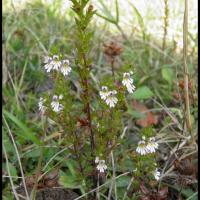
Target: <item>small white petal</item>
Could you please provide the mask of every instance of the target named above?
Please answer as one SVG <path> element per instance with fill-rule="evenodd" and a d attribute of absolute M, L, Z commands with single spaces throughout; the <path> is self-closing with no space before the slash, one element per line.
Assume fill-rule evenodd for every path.
<path fill-rule="evenodd" d="M 39 110 L 43 116 L 43 114 L 44 114 L 47 108 L 47 107 L 43 105 L 46 100 L 47 99 L 43 99 L 41 96 L 40 99 L 38 103 Z"/>
<path fill-rule="evenodd" d="M 106 86 L 102 86 L 102 90 L 99 92 L 101 99 L 106 100 L 106 98 L 107 98 L 109 94 L 108 89 Z"/>
<path fill-rule="evenodd" d="M 63 60 L 62 63 L 61 67 L 60 68 L 61 73 L 65 76 L 67 76 L 71 71 L 70 63 L 69 60 L 65 59 L 67 60 Z"/>
<path fill-rule="evenodd" d="M 107 169 L 107 165 L 105 164 L 105 160 L 100 160 L 98 161 L 97 170 L 99 170 L 101 174 L 102 173 Z"/>
<path fill-rule="evenodd" d="M 136 152 L 142 155 L 145 155 L 149 153 L 148 149 L 146 148 L 145 141 L 141 140 L 143 141 L 139 141 L 138 143 L 138 147 L 136 148 Z"/>
<path fill-rule="evenodd" d="M 126 86 L 129 93 L 133 93 L 133 91 L 134 91 L 136 87 L 134 85 L 130 84 L 126 85 Z"/>
<path fill-rule="evenodd" d="M 106 100 L 107 96 L 108 96 L 108 92 L 99 91 L 101 92 L 99 92 L 101 99 Z"/>
<path fill-rule="evenodd" d="M 50 62 L 53 67 L 53 69 L 58 71 L 60 68 L 62 64 L 62 62 L 60 61 L 58 56 L 56 55 L 54 55 L 52 61 Z"/>
<path fill-rule="evenodd" d="M 108 91 L 108 90 L 107 86 L 102 86 L 102 90 L 107 91 Z"/>
<path fill-rule="evenodd" d="M 110 106 L 111 108 L 114 107 L 115 107 L 116 103 L 117 105 L 118 100 L 115 96 L 116 93 L 117 95 L 117 91 L 113 90 L 114 91 L 110 91 L 108 95 L 106 100 L 106 104 Z"/>
<path fill-rule="evenodd" d="M 63 95 L 62 94 L 60 95 L 59 96 L 60 101 L 62 98 L 63 100 Z"/>
<path fill-rule="evenodd" d="M 51 57 L 47 56 L 45 56 L 44 59 L 43 63 L 44 61 L 44 63 L 48 63 L 53 59 Z"/>
<path fill-rule="evenodd" d="M 99 157 L 97 157 L 96 156 L 95 161 L 96 164 L 99 163 Z"/>
<path fill-rule="evenodd" d="M 59 58 L 59 56 L 57 55 L 53 55 L 53 59 L 56 60 L 60 59 Z"/>
<path fill-rule="evenodd" d="M 136 88 L 133 84 L 133 79 L 129 76 L 131 76 L 132 72 L 128 72 L 130 73 L 124 73 L 123 76 L 122 84 L 126 87 L 129 93 L 133 93 L 133 92 L 135 89 Z"/>
<path fill-rule="evenodd" d="M 57 95 L 53 95 L 53 100 L 57 100 L 58 98 L 58 96 Z"/>
<path fill-rule="evenodd" d="M 56 95 L 54 95 L 52 99 L 54 100 L 51 102 L 51 106 L 54 112 L 59 112 L 64 108 L 62 104 L 59 103 L 58 99 L 62 99 L 63 97 L 63 95 L 59 95 L 59 97 Z"/>
<path fill-rule="evenodd" d="M 161 175 L 157 168 L 156 169 L 153 173 L 154 176 L 156 180 L 159 180 L 160 179 L 160 175 Z"/>
<path fill-rule="evenodd" d="M 50 64 L 46 64 L 44 67 L 47 73 L 48 73 L 53 69 L 53 65 L 49 63 Z"/>
<path fill-rule="evenodd" d="M 158 150 L 158 144 L 159 143 L 155 142 L 155 138 L 153 136 L 151 139 L 150 137 L 148 144 L 147 143 L 147 148 L 150 154 L 151 153 L 155 153 L 156 151 L 157 148 Z"/>

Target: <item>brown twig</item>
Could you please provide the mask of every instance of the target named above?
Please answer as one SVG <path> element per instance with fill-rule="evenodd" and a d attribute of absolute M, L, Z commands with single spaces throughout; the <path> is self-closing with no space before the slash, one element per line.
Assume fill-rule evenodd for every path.
<path fill-rule="evenodd" d="M 183 55 L 184 77 L 184 94 L 185 104 L 185 108 L 186 114 L 185 112 L 186 117 L 185 118 L 187 129 L 191 134 L 193 142 L 194 141 L 194 137 L 191 132 L 191 126 L 190 109 L 190 102 L 189 97 L 188 84 L 189 75 L 187 63 L 187 59 L 188 43 L 187 37 L 188 33 L 188 2 L 189 1 L 185 0 L 185 9 L 184 14 L 183 31 Z"/>
<path fill-rule="evenodd" d="M 112 74 L 114 81 L 115 83 L 115 78 L 114 65 L 114 59 L 112 59 L 111 62 Z"/>
<path fill-rule="evenodd" d="M 80 170 L 83 177 L 84 177 L 84 171 L 81 161 L 81 155 L 82 154 L 78 153 L 77 146 L 75 143 L 73 144 L 75 153 L 77 158 Z M 74 136 L 75 134 L 76 141 L 79 141 L 76 131 L 74 131 Z"/>
<path fill-rule="evenodd" d="M 90 101 L 89 94 L 88 81 L 87 76 L 84 81 L 85 85 L 85 89 L 84 92 L 87 99 L 86 106 L 86 110 L 89 128 L 90 132 L 91 148 L 91 153 L 92 157 L 94 157 L 93 153 L 95 146 L 94 138 L 94 134 L 92 130 L 92 121 L 91 116 Z M 86 58 L 85 54 L 83 52 L 83 57 L 85 68 L 88 69 Z"/>
<path fill-rule="evenodd" d="M 164 52 L 166 45 L 166 39 L 167 35 L 168 21 L 169 8 L 168 7 L 168 0 L 164 0 L 165 8 L 164 6 L 165 11 L 164 22 L 164 28 L 163 26 L 164 30 L 163 39 L 162 49 Z"/>

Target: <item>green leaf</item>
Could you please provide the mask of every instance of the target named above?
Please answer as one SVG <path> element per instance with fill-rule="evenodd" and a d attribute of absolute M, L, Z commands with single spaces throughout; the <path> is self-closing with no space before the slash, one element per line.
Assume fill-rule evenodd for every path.
<path fill-rule="evenodd" d="M 197 192 L 196 195 L 194 195 L 195 193 L 192 189 L 188 188 L 186 188 L 188 189 L 184 188 L 181 190 L 181 187 L 177 185 L 178 186 L 169 185 L 169 187 L 170 187 L 178 191 L 178 192 L 181 191 L 181 194 L 185 197 L 188 199 L 186 200 L 197 200 L 198 199 L 197 196 L 198 198 Z"/>
<path fill-rule="evenodd" d="M 61 175 L 59 179 L 59 183 L 63 186 L 67 188 L 73 189 L 78 188 L 80 188 L 80 180 L 77 180 L 74 176 L 65 174 L 66 175 Z"/>
<path fill-rule="evenodd" d="M 131 179 L 131 177 L 127 176 L 123 176 L 119 178 L 116 180 L 116 186 L 120 188 L 121 187 L 127 187 Z"/>
<path fill-rule="evenodd" d="M 76 174 L 77 162 L 75 160 L 69 159 L 68 160 L 66 163 L 66 164 L 69 169 L 69 170 L 73 176 L 76 176 Z"/>
<path fill-rule="evenodd" d="M 187 200 L 197 200 L 198 198 L 198 192 L 196 192 L 191 195 L 191 196 L 186 199 Z"/>
<path fill-rule="evenodd" d="M 136 90 L 133 94 L 134 99 L 138 100 L 147 99 L 152 98 L 150 97 L 154 96 L 153 92 L 146 86 L 141 86 L 143 87 L 140 87 L 137 89 Z"/>
<path fill-rule="evenodd" d="M 138 111 L 132 110 L 133 109 L 128 109 L 128 111 L 127 111 L 133 118 L 138 119 L 144 118 L 146 115 L 145 114 Z"/>
<path fill-rule="evenodd" d="M 184 196 L 188 198 L 192 196 L 194 193 L 195 192 L 191 189 L 189 188 L 187 189 L 183 189 L 181 192 Z M 197 200 L 197 196 L 193 196 L 195 197 L 191 198 L 191 200 Z"/>
<path fill-rule="evenodd" d="M 3 135 L 2 133 L 3 137 L 3 142 L 6 147 L 7 154 L 8 153 L 13 153 L 15 156 L 15 150 L 7 134 L 3 128 L 2 131 Z"/>
<path fill-rule="evenodd" d="M 162 68 L 162 77 L 171 85 L 173 83 L 174 75 L 173 69 L 169 67 L 166 67 Z"/>
<path fill-rule="evenodd" d="M 8 165 L 10 173 L 11 176 L 16 177 L 18 176 L 17 173 L 16 167 L 12 164 L 9 162 Z"/>
<path fill-rule="evenodd" d="M 24 153 L 24 157 L 29 158 L 37 158 L 41 155 L 40 154 L 41 149 L 39 148 L 35 149 L 31 150 L 33 151 L 28 151 L 25 155 Z"/>
<path fill-rule="evenodd" d="M 38 145 L 42 144 L 41 143 L 40 141 L 27 126 L 17 119 L 14 115 L 7 111 L 3 109 L 3 114 L 15 124 L 23 131 L 19 133 L 17 130 L 15 133 L 17 136 L 22 138 L 26 140 L 29 140 Z"/>

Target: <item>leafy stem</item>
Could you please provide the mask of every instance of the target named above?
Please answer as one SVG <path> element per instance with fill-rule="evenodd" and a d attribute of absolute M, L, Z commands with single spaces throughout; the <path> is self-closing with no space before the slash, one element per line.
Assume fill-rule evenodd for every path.
<path fill-rule="evenodd" d="M 78 72 L 81 80 L 81 83 L 83 91 L 82 99 L 84 106 L 84 111 L 87 117 L 89 130 L 90 139 L 91 153 L 92 165 L 95 166 L 94 159 L 95 143 L 94 134 L 92 126 L 91 107 L 91 103 L 89 87 L 89 60 L 87 56 L 88 53 L 90 48 L 90 40 L 92 35 L 90 31 L 87 30 L 87 27 L 92 18 L 92 17 L 95 12 L 94 10 L 93 12 L 93 7 L 91 4 L 88 8 L 85 13 L 85 8 L 89 0 L 81 0 L 83 1 L 72 0 L 73 6 L 73 8 L 72 8 L 77 15 L 75 19 L 77 28 L 77 41 L 78 41 L 76 45 L 77 53 L 77 58 L 76 63 L 78 64 L 79 68 Z M 96 181 L 94 176 L 93 179 L 94 185 L 96 185 Z"/>

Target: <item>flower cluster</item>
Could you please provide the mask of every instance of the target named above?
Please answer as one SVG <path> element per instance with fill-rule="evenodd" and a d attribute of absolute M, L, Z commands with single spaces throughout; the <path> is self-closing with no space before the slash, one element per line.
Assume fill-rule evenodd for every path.
<path fill-rule="evenodd" d="M 117 105 L 118 100 L 115 95 L 117 94 L 117 91 L 116 90 L 108 91 L 108 88 L 106 86 L 102 86 L 102 90 L 99 92 L 101 99 L 103 99 L 106 103 L 106 104 L 112 108 L 113 107 L 115 107 L 116 103 Z"/>
<path fill-rule="evenodd" d="M 131 71 L 128 73 L 124 73 L 123 76 L 122 84 L 126 87 L 129 93 L 133 93 L 134 89 L 135 91 L 135 86 L 133 84 L 133 78 L 132 80 L 131 75 L 134 73 Z"/>
<path fill-rule="evenodd" d="M 44 102 L 47 100 L 41 97 L 40 98 L 38 104 L 39 110 L 43 116 L 47 108 L 48 107 L 44 106 Z"/>
<path fill-rule="evenodd" d="M 51 104 L 51 107 L 54 112 L 61 112 L 59 111 L 63 110 L 64 106 L 58 101 L 63 99 L 63 95 L 62 94 L 58 96 L 56 95 L 53 96 Z M 44 115 L 46 110 L 47 110 L 47 108 L 44 104 L 46 101 L 47 100 L 41 97 L 40 98 L 38 104 L 39 110 L 42 115 Z"/>
<path fill-rule="evenodd" d="M 97 158 L 96 156 L 95 163 L 99 165 L 97 165 L 97 170 L 101 173 L 105 173 L 103 172 L 107 169 L 107 165 L 105 164 L 105 160 L 100 160 L 98 156 Z"/>
<path fill-rule="evenodd" d="M 136 148 L 136 152 L 142 155 L 145 155 L 149 153 L 155 153 L 156 149 L 158 149 L 158 143 L 156 142 L 154 137 L 149 138 L 148 142 L 145 141 L 145 137 L 143 137 L 141 141 L 138 142 L 138 147 Z"/>
<path fill-rule="evenodd" d="M 102 89 L 99 93 L 102 100 L 106 100 L 106 99 L 109 94 L 108 88 L 106 86 L 102 86 Z"/>
<path fill-rule="evenodd" d="M 71 71 L 70 63 L 69 60 L 65 59 L 64 60 L 60 60 L 58 55 L 54 55 L 53 57 L 46 56 L 44 59 L 44 63 L 45 63 L 44 67 L 47 73 L 51 72 L 51 70 L 54 70 L 59 71 L 65 76 L 67 76 Z"/>
<path fill-rule="evenodd" d="M 158 169 L 157 167 L 153 173 L 154 176 L 156 180 L 159 180 L 160 178 L 160 171 L 159 173 Z"/>
<path fill-rule="evenodd" d="M 51 106 L 54 112 L 58 112 L 62 110 L 64 108 L 63 105 L 58 101 L 61 100 L 63 99 L 63 95 L 58 95 L 60 96 L 54 95 L 52 99 Z"/>

